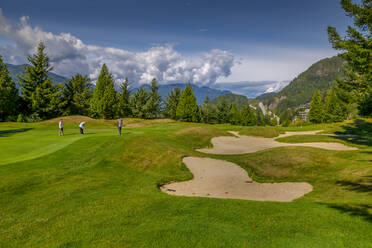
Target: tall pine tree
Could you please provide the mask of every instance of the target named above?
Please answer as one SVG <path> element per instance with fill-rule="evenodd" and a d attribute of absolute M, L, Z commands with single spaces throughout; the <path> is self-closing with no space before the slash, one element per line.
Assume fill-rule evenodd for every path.
<path fill-rule="evenodd" d="M 177 108 L 179 101 L 181 93 L 181 92 L 180 88 L 176 87 L 166 96 L 165 109 L 165 115 L 170 118 L 175 119 L 176 119 L 176 114 Z"/>
<path fill-rule="evenodd" d="M 84 76 L 80 74 L 76 74 L 66 83 L 63 91 L 63 95 L 67 103 L 66 105 L 65 114 L 68 115 L 74 114 L 83 115 L 89 115 L 90 102 L 92 95 L 93 87 L 88 76 Z"/>
<path fill-rule="evenodd" d="M 11 116 L 16 114 L 18 106 L 19 100 L 18 90 L 17 90 L 14 82 L 10 75 L 8 70 L 6 66 L 3 62 L 2 56 L 0 54 L 0 121 L 6 119 L 6 117 Z"/>
<path fill-rule="evenodd" d="M 197 101 L 195 97 L 192 89 L 189 83 L 182 92 L 180 98 L 177 108 L 176 114 L 177 118 L 183 121 L 192 122 L 197 122 L 198 120 L 198 108 Z"/>
<path fill-rule="evenodd" d="M 146 105 L 150 97 L 149 93 L 142 87 L 140 87 L 133 95 L 130 100 L 131 107 L 132 111 L 134 117 L 142 118 L 146 118 L 148 115 Z"/>
<path fill-rule="evenodd" d="M 237 109 L 237 105 L 236 102 L 234 102 L 231 107 L 230 114 L 230 122 L 232 125 L 236 125 L 240 124 L 240 112 L 238 108 Z"/>
<path fill-rule="evenodd" d="M 354 26 L 348 26 L 345 38 L 342 38 L 334 27 L 328 27 L 328 32 L 329 40 L 335 49 L 342 51 L 341 55 L 348 63 L 348 69 L 345 80 L 340 80 L 338 86 L 346 91 L 351 93 L 351 97 L 355 97 L 359 104 L 359 108 L 362 115 L 372 115 L 372 33 L 372 4 L 371 0 L 361 0 L 360 3 L 355 3 L 351 0 L 341 0 L 341 5 L 349 17 L 353 18 Z"/>
<path fill-rule="evenodd" d="M 38 115 L 43 119 L 58 116 L 66 103 L 61 99 L 62 93 L 62 84 L 53 84 L 48 74 L 53 69 L 49 63 L 49 58 L 45 52 L 45 45 L 41 42 L 38 46 L 36 54 L 28 57 L 28 61 L 32 64 L 25 67 L 25 74 L 19 76 L 20 84 L 22 88 L 22 95 L 23 99 L 26 103 L 29 113 L 33 113 Z"/>
<path fill-rule="evenodd" d="M 221 123 L 229 123 L 230 121 L 230 112 L 231 106 L 229 102 L 228 102 L 226 98 L 221 98 L 223 99 L 219 101 L 217 105 L 217 114 L 218 122 Z"/>
<path fill-rule="evenodd" d="M 316 89 L 313 95 L 312 100 L 310 107 L 309 117 L 309 121 L 313 123 L 322 123 L 324 120 L 324 110 L 322 102 L 322 98 L 319 91 L 317 90 Z"/>
<path fill-rule="evenodd" d="M 103 63 L 101 71 L 96 83 L 96 87 L 93 93 L 93 98 L 92 96 L 90 110 L 93 117 L 104 118 L 114 118 L 117 113 L 117 98 L 116 91 L 114 87 L 114 82 L 112 74 L 108 70 L 107 66 Z"/>
<path fill-rule="evenodd" d="M 120 89 L 121 91 L 119 95 L 119 115 L 122 117 L 127 117 L 131 116 L 132 113 L 130 105 L 130 84 L 127 77 L 125 79 L 120 86 Z"/>
<path fill-rule="evenodd" d="M 161 103 L 161 99 L 158 89 L 159 91 L 159 87 L 156 79 L 154 78 L 151 83 L 150 88 L 150 96 L 148 102 L 147 101 L 146 106 L 148 117 L 149 118 L 154 118 L 158 117 L 160 113 Z"/>

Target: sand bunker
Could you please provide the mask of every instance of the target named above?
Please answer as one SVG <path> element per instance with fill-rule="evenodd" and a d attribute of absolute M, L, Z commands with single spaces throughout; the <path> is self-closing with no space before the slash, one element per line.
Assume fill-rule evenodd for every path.
<path fill-rule="evenodd" d="M 269 183 L 258 183 L 251 180 L 245 170 L 233 163 L 225 161 L 208 158 L 187 157 L 182 160 L 193 174 L 195 179 L 184 182 L 177 182 L 162 186 L 161 190 L 166 193 L 173 195 L 206 197 L 219 198 L 242 199 L 260 201 L 270 201 L 289 202 L 302 196 L 312 191 L 312 187 L 309 183 L 301 182 Z"/>
<path fill-rule="evenodd" d="M 284 134 L 279 135 L 279 137 L 271 138 L 267 138 L 252 136 L 242 136 L 237 133 L 239 132 L 233 132 L 229 132 L 233 134 L 237 137 L 224 136 L 212 138 L 211 143 L 213 144 L 213 148 L 207 148 L 197 149 L 197 151 L 210 154 L 240 154 L 251 153 L 271 148 L 290 146 L 314 147 L 319 148 L 331 150 L 358 150 L 354 147 L 350 147 L 340 143 L 317 142 L 305 143 L 282 143 L 275 140 L 275 139 L 294 135 L 313 135 L 318 133 L 320 131 L 294 132 L 287 132 Z"/>

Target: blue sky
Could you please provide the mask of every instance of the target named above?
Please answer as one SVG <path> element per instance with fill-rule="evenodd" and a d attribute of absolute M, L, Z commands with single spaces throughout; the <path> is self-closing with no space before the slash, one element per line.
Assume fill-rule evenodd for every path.
<path fill-rule="evenodd" d="M 22 55 L 31 52 L 31 43 L 25 34 L 34 35 L 34 39 L 47 39 L 50 49 L 70 53 L 70 57 L 89 57 L 89 66 L 79 67 L 89 71 L 83 73 L 95 76 L 100 61 L 92 61 L 92 57 L 97 56 L 113 64 L 114 75 L 121 79 L 125 74 L 133 75 L 133 80 L 145 81 L 152 76 L 160 76 L 161 81 L 168 82 L 190 78 L 194 83 L 211 84 L 216 82 L 259 81 L 283 81 L 290 80 L 319 59 L 335 55 L 327 39 L 326 28 L 330 25 L 344 31 L 350 21 L 345 15 L 338 0 L 244 0 L 221 1 L 191 0 L 184 1 L 170 0 L 147 1 L 143 0 L 105 1 L 69 1 L 51 1 L 1 0 L 2 16 L 0 21 L 12 27 L 18 35 L 13 35 L 8 32 L 0 30 L 0 45 L 9 47 L 3 56 L 10 62 L 22 62 Z M 168 62 L 163 62 L 156 58 L 156 70 L 147 69 L 140 75 L 136 75 L 128 69 L 116 73 L 114 69 L 126 60 L 144 53 L 148 56 L 168 57 Z M 93 49 L 88 49 L 91 54 L 86 56 L 74 42 L 72 51 L 62 48 L 61 38 L 71 42 L 70 38 L 59 36 L 63 32 L 83 42 L 84 46 L 93 46 L 101 48 L 114 48 L 131 54 L 117 59 L 122 61 L 116 65 L 113 56 L 97 52 Z M 56 66 L 57 72 L 67 75 L 77 72 L 68 66 L 69 61 L 60 54 L 50 51 L 52 57 L 56 57 L 55 61 L 63 61 L 63 66 Z M 17 47 L 26 50 L 21 54 L 12 55 L 9 46 Z M 194 75 L 197 66 L 204 66 L 203 73 L 208 75 Z M 182 67 L 168 67 L 172 64 L 184 62 L 193 64 Z M 171 71 L 186 74 L 182 76 L 170 76 Z M 169 70 L 166 77 L 162 70 Z M 50 31 L 56 38 L 47 35 Z M 213 72 L 207 70 L 211 67 L 215 68 Z M 84 64 L 86 60 L 77 62 Z"/>

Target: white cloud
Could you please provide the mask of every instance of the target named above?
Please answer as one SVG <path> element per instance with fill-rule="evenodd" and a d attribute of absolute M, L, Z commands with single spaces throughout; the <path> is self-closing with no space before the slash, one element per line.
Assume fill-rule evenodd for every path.
<path fill-rule="evenodd" d="M 189 59 L 184 58 L 181 54 L 174 50 L 173 45 L 157 46 L 153 47 L 144 52 L 133 52 L 116 48 L 88 45 L 76 37 L 68 33 L 52 34 L 54 33 L 44 31 L 38 27 L 33 27 L 28 23 L 29 17 L 21 17 L 20 22 L 16 25 L 12 23 L 5 17 L 0 8 L 0 34 L 12 40 L 14 45 L 0 45 L 0 54 L 2 54 L 7 62 L 16 64 L 25 63 L 27 56 L 34 53 L 39 42 L 43 41 L 47 48 L 47 53 L 56 73 L 68 76 L 78 73 L 88 74 L 93 79 L 97 78 L 102 64 L 105 62 L 117 80 L 127 77 L 133 82 L 141 84 L 150 82 L 155 77 L 162 83 L 180 82 L 178 83 L 190 82 L 202 85 L 213 84 L 220 77 L 228 77 L 234 64 L 234 56 L 229 52 L 217 49 L 201 54 L 199 58 Z"/>

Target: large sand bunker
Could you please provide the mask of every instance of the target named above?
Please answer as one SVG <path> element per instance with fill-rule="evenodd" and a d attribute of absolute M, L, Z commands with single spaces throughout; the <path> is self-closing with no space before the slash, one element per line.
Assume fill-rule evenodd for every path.
<path fill-rule="evenodd" d="M 312 187 L 309 183 L 301 182 L 269 183 L 258 183 L 251 180 L 245 170 L 233 163 L 225 161 L 208 158 L 191 157 L 187 157 L 182 160 L 194 175 L 194 179 L 189 181 L 172 183 L 161 187 L 162 191 L 172 195 L 220 198 L 240 199 L 262 201 L 270 201 L 289 202 L 302 196 L 312 191 Z"/>
<path fill-rule="evenodd" d="M 252 136 L 242 136 L 237 133 L 239 132 L 234 132 L 230 132 L 235 135 L 235 137 L 229 136 L 224 136 L 212 138 L 211 143 L 213 144 L 213 148 L 207 148 L 197 149 L 197 151 L 210 154 L 240 154 L 251 153 L 271 148 L 281 147 L 288 146 L 298 146 L 313 147 L 331 150 L 358 150 L 354 147 L 350 147 L 340 143 L 317 142 L 305 143 L 282 143 L 275 140 L 275 139 L 294 135 L 313 135 L 320 131 L 296 132 L 287 132 L 284 134 L 279 135 L 279 137 L 273 138 L 267 138 Z"/>

